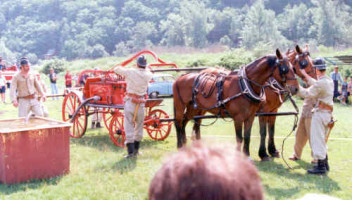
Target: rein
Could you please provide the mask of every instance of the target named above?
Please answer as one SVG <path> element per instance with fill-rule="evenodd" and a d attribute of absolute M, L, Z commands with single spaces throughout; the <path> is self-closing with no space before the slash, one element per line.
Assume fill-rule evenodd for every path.
<path fill-rule="evenodd" d="M 294 107 L 296 111 L 295 118 L 292 130 L 291 131 L 284 139 L 282 143 L 281 155 L 284 162 L 289 169 L 293 169 L 287 162 L 285 158 L 284 157 L 284 146 L 285 142 L 291 135 L 295 130 L 297 127 L 298 120 L 298 116 L 299 110 L 295 102 L 292 98 L 292 96 L 290 92 L 289 94 L 289 98 Z"/>

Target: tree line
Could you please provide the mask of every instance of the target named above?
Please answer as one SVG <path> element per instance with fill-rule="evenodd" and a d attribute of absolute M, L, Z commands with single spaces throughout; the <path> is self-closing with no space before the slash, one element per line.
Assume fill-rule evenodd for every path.
<path fill-rule="evenodd" d="M 299 0 L 295 1 L 283 0 L 181 0 L 97 0 L 93 1 L 79 0 L 2 0 L 0 6 L 0 55 L 7 60 L 16 60 L 22 56 L 27 56 L 33 64 L 39 59 L 43 59 L 46 54 L 70 60 L 84 58 L 96 58 L 108 56 L 121 56 L 147 48 L 155 46 L 164 46 L 168 47 L 181 46 L 201 48 L 214 44 L 226 45 L 231 48 L 239 48 L 252 49 L 259 46 L 278 47 L 285 48 L 296 43 L 307 43 L 332 47 L 340 46 L 349 47 L 352 42 L 352 20 L 351 16 L 352 0 Z"/>

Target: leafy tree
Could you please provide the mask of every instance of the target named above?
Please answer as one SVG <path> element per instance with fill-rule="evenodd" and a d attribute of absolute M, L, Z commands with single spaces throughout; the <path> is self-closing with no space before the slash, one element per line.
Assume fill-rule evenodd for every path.
<path fill-rule="evenodd" d="M 136 22 L 146 21 L 157 21 L 159 18 L 159 12 L 157 9 L 151 8 L 143 4 L 142 2 L 134 0 L 130 0 L 126 2 L 125 2 L 124 6 L 122 9 L 121 13 L 121 17 L 128 17 L 132 19 Z"/>
<path fill-rule="evenodd" d="M 109 55 L 105 50 L 104 46 L 100 44 L 95 45 L 92 49 L 91 56 L 94 59 L 102 57 L 107 57 Z"/>
<path fill-rule="evenodd" d="M 263 1 L 259 0 L 250 8 L 246 17 L 244 21 L 244 26 L 242 32 L 242 39 L 243 37 L 242 45 L 247 48 L 254 48 L 258 42 L 270 43 L 273 46 L 281 46 L 287 44 L 287 40 L 282 36 L 277 27 L 277 23 L 275 19 L 275 13 L 270 10 L 266 10 L 264 7 Z"/>
<path fill-rule="evenodd" d="M 295 42 L 295 43 L 299 43 L 306 42 L 312 39 L 316 39 L 318 34 L 318 30 L 317 25 L 314 21 L 314 12 L 312 9 L 308 9 L 305 4 L 296 5 L 292 6 L 289 5 L 285 8 L 283 13 L 278 16 L 278 20 L 280 24 L 279 29 L 286 38 Z"/>
<path fill-rule="evenodd" d="M 174 46 L 181 45 L 179 46 L 185 45 L 185 29 L 184 31 L 185 22 L 181 16 L 173 13 L 169 14 L 166 20 L 160 22 L 160 29 L 163 34 L 163 38 L 160 44 L 164 44 L 168 46 Z"/>
<path fill-rule="evenodd" d="M 52 60 L 46 61 L 43 66 L 43 67 L 40 71 L 40 72 L 46 74 L 47 76 L 50 72 L 50 69 L 53 68 L 55 72 L 55 73 L 59 73 L 65 71 L 65 69 L 66 61 L 61 59 L 54 59 Z"/>
<path fill-rule="evenodd" d="M 206 21 L 207 19 L 207 14 L 204 3 L 200 1 L 194 0 L 190 1 L 184 0 L 181 3 L 181 7 L 180 14 L 183 19 L 184 17 L 185 23 L 185 43 L 187 46 L 200 47 L 204 47 L 207 43 L 206 35 L 207 33 L 206 27 L 207 25 Z"/>
<path fill-rule="evenodd" d="M 152 41 L 153 37 L 157 34 L 157 31 L 153 22 L 149 21 L 144 21 L 137 23 L 135 27 L 133 29 L 133 34 L 132 39 L 134 46 L 134 50 L 138 50 L 151 46 L 152 44 L 151 39 Z"/>
<path fill-rule="evenodd" d="M 345 30 L 352 30 L 347 26 L 351 25 L 350 12 L 348 12 L 348 7 L 344 3 L 340 3 L 336 1 L 324 0 L 318 1 L 314 0 L 312 1 L 317 7 L 315 10 L 316 15 L 315 16 L 315 21 L 318 26 L 318 39 L 321 44 L 328 46 L 332 46 L 336 45 L 340 43 L 348 42 L 348 37 L 344 36 L 349 34 L 346 34 Z"/>

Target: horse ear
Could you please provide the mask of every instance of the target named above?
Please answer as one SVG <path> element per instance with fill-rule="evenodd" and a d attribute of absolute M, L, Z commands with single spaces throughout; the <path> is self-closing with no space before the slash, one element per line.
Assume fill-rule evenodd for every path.
<path fill-rule="evenodd" d="M 302 49 L 298 46 L 300 45 L 296 45 L 296 51 L 298 54 L 302 54 Z"/>
<path fill-rule="evenodd" d="M 279 49 L 276 49 L 276 54 L 277 58 L 282 59 L 283 59 L 283 57 Z"/>

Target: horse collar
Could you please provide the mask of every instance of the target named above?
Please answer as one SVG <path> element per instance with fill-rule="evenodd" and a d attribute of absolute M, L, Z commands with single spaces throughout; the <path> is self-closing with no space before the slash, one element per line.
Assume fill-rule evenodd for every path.
<path fill-rule="evenodd" d="M 247 74 L 246 76 L 245 68 L 241 68 L 239 72 L 239 83 L 242 94 L 243 92 L 247 98 L 256 103 L 259 103 L 265 101 L 266 99 L 264 88 L 265 87 L 256 82 L 252 80 L 248 79 Z M 260 94 L 259 95 L 255 93 L 250 83 L 250 82 L 260 86 L 261 88 Z"/>

